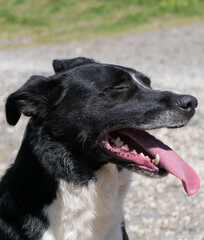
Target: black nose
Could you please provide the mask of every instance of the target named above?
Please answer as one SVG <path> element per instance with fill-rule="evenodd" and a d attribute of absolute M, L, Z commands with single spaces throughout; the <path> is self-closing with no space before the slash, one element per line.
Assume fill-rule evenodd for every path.
<path fill-rule="evenodd" d="M 197 99 L 193 96 L 189 95 L 180 95 L 178 98 L 177 102 L 179 107 L 182 109 L 187 110 L 191 110 L 196 108 L 198 104 L 198 103 Z"/>

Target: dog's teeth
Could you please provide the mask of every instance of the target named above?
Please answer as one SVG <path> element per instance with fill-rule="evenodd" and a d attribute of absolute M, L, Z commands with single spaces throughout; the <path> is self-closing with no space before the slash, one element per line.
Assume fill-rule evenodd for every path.
<path fill-rule="evenodd" d="M 141 151 L 140 155 L 144 157 L 145 156 Z"/>
<path fill-rule="evenodd" d="M 121 147 L 125 144 L 121 141 L 120 137 L 117 137 L 117 138 L 114 142 L 117 147 Z"/>
<path fill-rule="evenodd" d="M 119 142 L 119 137 L 115 139 L 114 142 L 117 146 Z"/>
<path fill-rule="evenodd" d="M 156 158 L 155 159 L 157 164 L 159 164 L 160 160 L 160 158 L 159 154 L 156 154 Z"/>
<path fill-rule="evenodd" d="M 122 145 L 121 149 L 129 151 L 129 148 L 127 144 L 123 146 Z"/>
<path fill-rule="evenodd" d="M 156 154 L 156 158 L 152 160 L 152 163 L 156 165 L 159 165 L 160 161 L 160 157 L 159 154 Z"/>
<path fill-rule="evenodd" d="M 110 138 L 110 142 L 113 143 L 116 141 L 111 137 Z"/>
<path fill-rule="evenodd" d="M 131 152 L 135 154 L 137 154 L 136 150 L 134 148 Z"/>

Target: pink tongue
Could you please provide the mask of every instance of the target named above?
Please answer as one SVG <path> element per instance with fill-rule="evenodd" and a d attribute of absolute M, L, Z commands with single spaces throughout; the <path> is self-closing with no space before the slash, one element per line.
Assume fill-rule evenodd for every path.
<path fill-rule="evenodd" d="M 158 153 L 160 157 L 160 167 L 164 168 L 165 170 L 174 175 L 182 180 L 183 186 L 187 194 L 190 196 L 194 194 L 199 190 L 200 184 L 200 180 L 198 176 L 194 170 L 186 163 L 184 162 L 178 154 L 162 142 L 157 139 L 151 135 L 144 131 L 120 130 L 120 133 L 123 134 L 127 135 L 140 145 L 148 152 L 155 157 Z"/>

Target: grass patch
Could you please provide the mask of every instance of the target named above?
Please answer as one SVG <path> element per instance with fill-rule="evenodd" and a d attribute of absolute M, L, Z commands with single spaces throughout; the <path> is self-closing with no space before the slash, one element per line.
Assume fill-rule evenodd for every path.
<path fill-rule="evenodd" d="M 37 0 L 33 1 L 27 0 L 0 0 L 0 22 L 1 26 L 0 37 L 0 46 L 13 45 L 28 45 L 39 44 L 56 43 L 82 39 L 87 39 L 140 31 L 155 28 L 177 24 L 204 20 L 204 1 L 200 0 Z"/>

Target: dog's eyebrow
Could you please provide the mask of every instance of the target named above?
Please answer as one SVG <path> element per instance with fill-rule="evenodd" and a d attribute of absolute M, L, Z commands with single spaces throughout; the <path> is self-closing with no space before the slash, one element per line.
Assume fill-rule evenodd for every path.
<path fill-rule="evenodd" d="M 138 72 L 136 73 L 138 74 L 136 74 L 132 72 L 131 74 L 130 72 L 130 74 L 135 82 L 136 82 L 140 85 L 146 88 L 150 88 L 151 86 L 151 80 L 146 76 Z"/>
<path fill-rule="evenodd" d="M 118 65 L 110 65 L 113 66 L 115 68 L 121 69 L 122 70 L 129 74 L 135 82 L 136 82 L 140 85 L 144 87 L 149 89 L 150 87 L 151 89 L 151 82 L 150 78 L 145 75 L 144 74 L 140 72 L 135 70 L 135 69 L 127 67 L 122 67 Z"/>
<path fill-rule="evenodd" d="M 123 71 L 124 70 L 130 74 L 134 81 L 147 88 L 151 88 L 151 82 L 150 78 L 145 75 L 144 74 L 140 72 L 135 70 L 135 69 L 127 67 L 122 67 Z M 121 66 L 114 65 L 116 66 L 120 68 L 121 68 Z"/>
<path fill-rule="evenodd" d="M 140 74 L 139 80 L 140 78 L 146 85 L 150 86 L 151 85 L 151 81 L 150 78 L 145 75 L 141 74 L 143 75 Z"/>

